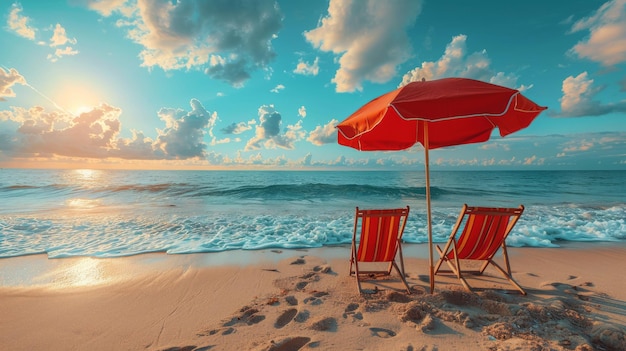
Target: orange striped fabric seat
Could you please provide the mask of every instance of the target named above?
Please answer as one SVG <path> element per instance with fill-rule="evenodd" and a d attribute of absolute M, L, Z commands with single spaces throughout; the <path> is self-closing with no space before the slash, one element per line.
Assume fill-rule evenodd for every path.
<path fill-rule="evenodd" d="M 468 207 L 467 214 L 467 223 L 457 241 L 457 251 L 460 259 L 484 260 L 491 259 L 500 247 L 507 233 L 507 228 L 511 218 L 517 209 Z M 454 251 L 450 251 L 448 258 L 454 258 Z"/>
<path fill-rule="evenodd" d="M 405 278 L 401 247 L 401 241 L 409 211 L 409 206 L 405 208 L 389 209 L 378 209 L 362 210 L 357 207 L 356 211 L 352 245 L 352 253 L 350 267 L 350 274 L 356 276 L 359 293 L 362 293 L 359 277 L 364 274 L 372 274 L 377 273 L 389 275 L 393 267 L 397 270 L 409 293 L 411 293 Z M 366 271 L 360 270 L 359 263 L 386 263 L 386 269 L 370 269 Z M 396 261 L 400 263 L 399 267 Z"/>
<path fill-rule="evenodd" d="M 471 288 L 462 274 L 463 270 L 459 260 L 465 260 L 484 261 L 477 273 L 482 274 L 487 266 L 491 265 L 503 274 L 522 294 L 527 294 L 512 278 L 505 240 L 524 211 L 523 204 L 516 208 L 474 207 L 464 205 L 444 249 L 436 246 L 441 257 L 435 267 L 435 274 L 442 272 L 440 268 L 442 263 L 446 262 L 452 271 L 469 291 Z M 505 267 L 503 268 L 494 261 L 494 257 L 501 248 Z"/>
<path fill-rule="evenodd" d="M 361 239 L 357 256 L 359 261 L 364 262 L 389 262 L 394 260 L 398 246 L 398 238 L 403 211 L 387 210 L 361 210 L 362 222 Z"/>

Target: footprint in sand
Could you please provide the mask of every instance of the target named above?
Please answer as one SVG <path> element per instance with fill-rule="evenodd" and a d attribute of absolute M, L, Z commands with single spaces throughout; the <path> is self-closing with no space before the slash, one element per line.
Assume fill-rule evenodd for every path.
<path fill-rule="evenodd" d="M 265 319 L 265 316 L 261 315 L 253 315 L 245 322 L 249 325 L 259 324 L 257 323 L 259 323 Z"/>
<path fill-rule="evenodd" d="M 208 333 L 208 335 L 214 335 L 221 332 L 221 335 L 229 335 L 235 332 L 235 329 L 231 327 L 227 327 L 229 328 L 222 329 L 218 329 L 210 330 Z M 202 336 L 207 334 L 197 334 L 201 336 Z"/>
<path fill-rule="evenodd" d="M 282 328 L 294 319 L 298 312 L 296 308 L 291 308 L 286 310 L 280 315 L 275 323 L 274 327 L 278 329 Z"/>
<path fill-rule="evenodd" d="M 355 310 L 359 308 L 359 304 L 355 303 L 350 303 L 345 309 L 345 311 L 346 313 L 355 311 Z"/>
<path fill-rule="evenodd" d="M 289 264 L 293 265 L 301 265 L 306 263 L 306 261 L 301 257 L 299 258 Z"/>
<path fill-rule="evenodd" d="M 372 336 L 376 336 L 382 338 L 390 338 L 396 336 L 396 333 L 391 330 L 380 328 L 372 327 L 374 328 L 369 328 L 371 332 Z"/>
<path fill-rule="evenodd" d="M 311 325 L 311 329 L 318 331 L 336 331 L 337 329 L 337 321 L 336 319 L 331 317 L 327 317 L 316 322 Z"/>
<path fill-rule="evenodd" d="M 322 265 L 324 266 L 315 266 L 313 269 L 313 271 L 317 272 L 326 273 L 332 273 L 332 269 L 331 267 L 327 265 Z"/>
<path fill-rule="evenodd" d="M 304 279 L 308 279 L 316 275 L 316 273 L 314 272 L 310 272 L 308 273 L 307 273 L 301 276 L 300 278 Z"/>
<path fill-rule="evenodd" d="M 225 335 L 229 335 L 235 332 L 235 329 L 231 327 L 230 327 L 226 329 L 220 334 Z"/>
<path fill-rule="evenodd" d="M 348 318 L 348 316 L 352 316 L 354 319 L 361 320 L 363 319 L 363 316 L 361 312 L 356 312 L 356 311 L 360 306 L 359 304 L 355 303 L 350 303 L 345 309 L 343 314 L 343 318 Z"/>
<path fill-rule="evenodd" d="M 240 310 L 243 313 L 238 317 L 234 317 L 229 321 L 223 324 L 224 327 L 229 327 L 235 325 L 239 323 L 244 323 L 250 325 L 259 323 L 265 319 L 265 315 L 258 315 L 259 309 L 245 307 Z"/>
<path fill-rule="evenodd" d="M 312 293 L 312 296 L 316 297 L 317 298 L 318 298 L 329 295 L 329 293 L 328 292 L 320 291 L 316 291 Z"/>
<path fill-rule="evenodd" d="M 163 351 L 190 351 L 197 350 L 197 347 L 193 345 L 189 345 L 187 346 L 177 347 L 173 347 L 162 350 Z"/>
<path fill-rule="evenodd" d="M 303 323 L 303 322 L 307 321 L 310 316 L 310 312 L 306 310 L 302 310 L 304 311 L 300 311 L 295 317 L 294 320 L 299 323 Z"/>
<path fill-rule="evenodd" d="M 295 296 L 291 295 L 285 297 L 285 301 L 290 305 L 292 306 L 296 306 L 298 303 L 297 297 L 296 299 Z"/>
<path fill-rule="evenodd" d="M 273 343 L 267 351 L 295 351 L 299 350 L 312 340 L 308 337 L 294 337 L 292 338 L 288 338 L 276 343 Z"/>

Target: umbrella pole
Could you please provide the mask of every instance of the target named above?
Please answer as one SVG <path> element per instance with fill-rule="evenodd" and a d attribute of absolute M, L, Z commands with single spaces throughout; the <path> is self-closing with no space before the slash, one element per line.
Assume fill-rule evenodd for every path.
<path fill-rule="evenodd" d="M 434 291 L 434 283 L 435 285 L 434 276 L 433 251 L 432 231 L 431 208 L 430 180 L 429 163 L 429 151 L 428 128 L 429 123 L 425 122 L 423 124 L 424 141 L 425 157 L 425 166 L 426 188 L 427 210 L 427 223 L 428 231 L 429 253 L 429 273 L 430 289 L 431 295 Z"/>

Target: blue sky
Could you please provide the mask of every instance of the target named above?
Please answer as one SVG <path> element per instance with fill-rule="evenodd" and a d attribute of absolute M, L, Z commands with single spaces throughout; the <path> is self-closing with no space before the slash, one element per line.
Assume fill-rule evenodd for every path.
<path fill-rule="evenodd" d="M 368 101 L 409 81 L 457 76 L 473 78 L 515 88 L 540 105 L 549 107 L 529 127 L 503 139 L 495 132 L 490 142 L 433 150 L 430 156 L 432 170 L 545 169 L 626 169 L 626 0 L 509 1 L 359 0 L 303 1 L 280 0 L 152 1 L 108 0 L 0 1 L 0 167 L 144 168 L 155 169 L 422 169 L 424 152 L 420 145 L 402 152 L 361 152 L 338 145 L 335 125 Z"/>

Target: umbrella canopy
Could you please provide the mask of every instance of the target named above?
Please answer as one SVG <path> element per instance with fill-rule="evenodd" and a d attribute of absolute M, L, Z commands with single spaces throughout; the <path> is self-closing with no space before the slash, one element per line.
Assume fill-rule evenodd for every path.
<path fill-rule="evenodd" d="M 484 142 L 490 139 L 493 130 L 497 127 L 502 137 L 527 127 L 546 107 L 539 106 L 525 97 L 517 90 L 476 80 L 463 78 L 445 78 L 431 81 L 413 82 L 376 98 L 363 106 L 346 119 L 338 124 L 338 143 L 363 151 L 404 150 L 418 143 L 422 144 L 425 150 L 426 184 L 430 274 L 431 293 L 434 289 L 429 163 L 429 150 L 449 146 Z"/>

